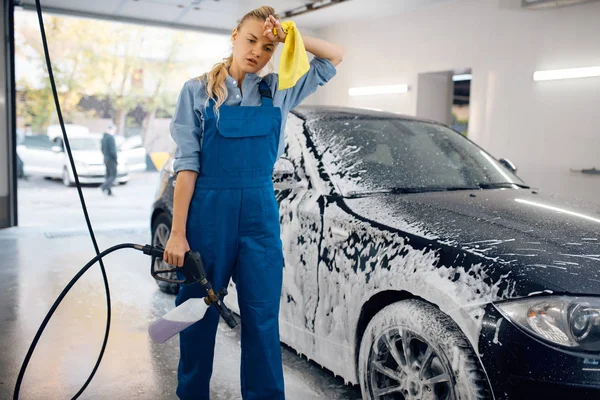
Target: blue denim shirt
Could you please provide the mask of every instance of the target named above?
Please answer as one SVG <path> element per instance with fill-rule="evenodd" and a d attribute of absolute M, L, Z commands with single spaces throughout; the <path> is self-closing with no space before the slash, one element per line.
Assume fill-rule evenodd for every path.
<path fill-rule="evenodd" d="M 175 153 L 174 171 L 189 170 L 200 172 L 200 160 L 201 140 L 203 132 L 203 113 L 208 101 L 205 89 L 205 83 L 197 79 L 191 79 L 185 83 L 178 98 L 174 116 L 170 125 L 170 133 L 177 146 Z M 271 89 L 273 96 L 273 103 L 275 107 L 280 107 L 282 114 L 282 125 L 278 153 L 278 157 L 283 153 L 285 145 L 285 137 L 284 130 L 286 123 L 288 112 L 298 105 L 318 88 L 326 83 L 335 76 L 336 70 L 333 64 L 328 60 L 314 57 L 310 64 L 310 69 L 293 87 L 283 90 L 277 90 L 278 82 L 278 74 L 272 73 L 263 77 Z M 238 89 L 237 83 L 231 76 L 227 75 L 226 84 L 228 93 L 224 106 L 261 106 L 261 97 L 259 93 L 259 83 L 261 79 L 257 74 L 246 74 L 245 78 L 242 83 L 242 90 Z"/>

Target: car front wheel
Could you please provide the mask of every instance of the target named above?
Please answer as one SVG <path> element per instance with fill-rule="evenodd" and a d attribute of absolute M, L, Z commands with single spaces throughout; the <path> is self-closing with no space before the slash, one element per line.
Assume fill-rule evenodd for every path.
<path fill-rule="evenodd" d="M 376 314 L 368 325 L 362 338 L 359 357 L 359 376 L 363 399 L 382 400 L 482 400 L 491 398 L 486 377 L 479 361 L 468 341 L 454 321 L 435 307 L 422 301 L 410 299 L 389 305 Z"/>
<path fill-rule="evenodd" d="M 152 246 L 159 246 L 165 248 L 170 235 L 171 223 L 171 219 L 168 215 L 163 213 L 158 216 L 154 222 L 152 228 Z M 172 294 L 177 294 L 179 290 L 179 284 L 172 283 L 156 280 L 157 284 L 161 291 Z M 173 267 L 162 260 L 154 259 L 155 266 L 153 266 L 155 270 L 161 270 L 172 269 Z M 166 279 L 177 279 L 175 272 L 163 275 Z"/>
<path fill-rule="evenodd" d="M 63 169 L 62 180 L 64 186 L 70 187 L 74 185 L 74 184 L 70 179 L 70 177 L 67 168 L 65 168 Z"/>

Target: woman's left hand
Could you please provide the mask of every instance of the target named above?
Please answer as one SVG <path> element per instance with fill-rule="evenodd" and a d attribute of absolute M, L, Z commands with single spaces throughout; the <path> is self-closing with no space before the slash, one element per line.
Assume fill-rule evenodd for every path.
<path fill-rule="evenodd" d="M 274 16 L 270 15 L 265 21 L 264 26 L 265 31 L 264 31 L 263 35 L 270 40 L 274 42 L 284 42 L 287 35 L 283 30 L 280 23 Z M 278 35 L 274 35 L 273 31 L 274 27 L 276 30 Z"/>

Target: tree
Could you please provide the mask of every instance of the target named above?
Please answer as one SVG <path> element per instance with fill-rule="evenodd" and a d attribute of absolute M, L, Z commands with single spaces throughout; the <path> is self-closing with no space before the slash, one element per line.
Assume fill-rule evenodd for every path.
<path fill-rule="evenodd" d="M 18 86 L 21 88 L 17 96 L 17 109 L 19 112 L 19 116 L 24 118 L 26 123 L 31 124 L 33 132 L 44 132 L 49 124 L 55 113 L 55 108 L 52 93 L 49 87 L 38 89 L 30 87 L 26 82 L 20 82 Z"/>
<path fill-rule="evenodd" d="M 126 117 L 129 111 L 136 107 L 140 99 L 139 89 L 131 82 L 134 72 L 141 67 L 136 53 L 144 45 L 145 34 L 145 27 L 120 25 L 116 28 L 114 37 L 119 38 L 113 42 L 111 54 L 107 54 L 107 62 L 112 65 L 111 74 L 106 85 L 107 90 L 106 95 L 111 98 L 115 111 L 115 121 L 118 133 L 123 134 L 126 123 Z"/>
<path fill-rule="evenodd" d="M 184 41 L 184 35 L 181 31 L 171 35 L 171 42 L 167 56 L 163 61 L 153 63 L 151 67 L 156 77 L 156 82 L 153 92 L 149 98 L 144 102 L 143 107 L 146 114 L 142 123 L 142 139 L 146 139 L 148 128 L 155 117 L 159 108 L 165 108 L 174 101 L 164 92 L 164 82 L 170 78 L 170 74 L 174 71 L 179 71 L 180 66 L 176 61 L 176 57 L 180 50 Z"/>
<path fill-rule="evenodd" d="M 53 16 L 45 16 L 44 23 L 52 68 L 64 121 L 69 122 L 77 111 L 77 107 L 83 95 L 92 93 L 96 90 L 89 83 L 94 81 L 93 76 L 100 73 L 98 60 L 105 51 L 108 40 L 102 40 L 104 27 L 93 24 L 88 20 Z M 57 118 L 39 28 L 34 13 L 24 13 L 17 19 L 15 25 L 16 57 L 25 60 L 35 66 L 38 73 L 36 77 L 25 76 L 18 80 L 17 91 L 24 92 L 22 97 L 27 100 L 17 110 L 19 116 L 23 116 L 39 131 L 44 131 L 49 124 L 57 122 Z"/>
<path fill-rule="evenodd" d="M 61 16 L 45 15 L 44 20 L 53 69 L 64 119 L 67 123 L 83 113 L 91 113 L 84 108 L 91 106 L 105 117 L 107 110 L 99 108 L 99 104 L 110 105 L 108 111 L 121 134 L 133 125 L 141 129 L 143 137 L 147 139 L 150 127 L 159 110 L 173 111 L 178 92 L 185 80 L 210 68 L 217 60 L 230 41 L 226 36 L 103 21 Z M 19 11 L 15 16 L 15 36 L 19 105 L 17 109 L 18 115 L 34 125 L 40 132 L 48 125 L 57 121 L 48 77 L 36 13 L 28 11 Z M 29 69 L 19 78 L 19 65 L 26 65 Z M 162 136 L 165 132 L 156 132 L 156 136 Z M 135 118 L 129 118 L 136 112 Z"/>

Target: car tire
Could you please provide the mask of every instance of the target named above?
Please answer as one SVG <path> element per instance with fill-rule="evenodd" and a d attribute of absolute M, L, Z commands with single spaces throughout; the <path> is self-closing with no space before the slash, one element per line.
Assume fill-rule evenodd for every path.
<path fill-rule="evenodd" d="M 161 213 L 155 220 L 152 225 L 152 246 L 160 246 L 164 249 L 170 234 L 172 221 L 170 216 L 165 213 Z M 155 280 L 161 291 L 171 294 L 177 294 L 179 290 L 179 284 L 171 283 Z M 163 260 L 155 259 L 154 262 L 158 264 L 154 266 L 156 270 L 169 269 L 174 267 L 166 263 Z M 176 279 L 176 274 L 172 272 L 172 276 L 164 276 L 170 279 Z"/>
<path fill-rule="evenodd" d="M 482 400 L 491 398 L 488 382 L 479 360 L 464 334 L 452 319 L 431 304 L 418 300 L 410 299 L 389 305 L 376 314 L 367 326 L 361 341 L 358 364 L 359 378 L 363 399 L 381 400 L 402 399 L 419 399 Z"/>
<path fill-rule="evenodd" d="M 67 187 L 71 187 L 74 186 L 74 182 L 71 181 L 69 175 L 67 168 L 64 168 L 63 170 L 62 179 L 63 185 Z"/>

